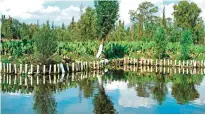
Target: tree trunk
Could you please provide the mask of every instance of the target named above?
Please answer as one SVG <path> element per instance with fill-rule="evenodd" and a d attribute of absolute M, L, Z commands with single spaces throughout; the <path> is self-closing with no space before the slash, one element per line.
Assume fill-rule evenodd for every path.
<path fill-rule="evenodd" d="M 104 40 L 106 39 L 102 38 L 98 51 L 97 56 L 96 54 L 96 58 L 99 58 L 101 55 L 103 50 Z"/>

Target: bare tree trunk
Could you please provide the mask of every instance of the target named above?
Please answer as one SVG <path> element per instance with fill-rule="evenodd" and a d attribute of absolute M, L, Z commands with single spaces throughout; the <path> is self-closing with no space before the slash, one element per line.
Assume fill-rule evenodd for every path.
<path fill-rule="evenodd" d="M 99 58 L 101 55 L 103 50 L 104 40 L 106 39 L 102 38 L 98 51 L 97 56 L 96 54 L 96 58 Z"/>

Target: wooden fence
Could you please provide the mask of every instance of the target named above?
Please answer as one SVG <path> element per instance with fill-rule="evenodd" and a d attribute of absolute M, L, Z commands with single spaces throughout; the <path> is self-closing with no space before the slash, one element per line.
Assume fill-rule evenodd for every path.
<path fill-rule="evenodd" d="M 84 62 L 80 61 L 78 62 L 62 64 L 55 64 L 43 65 L 23 64 L 18 64 L 4 63 L 0 62 L 0 73 L 13 74 L 30 74 L 28 75 L 37 74 L 55 74 L 73 72 L 77 72 L 91 70 L 100 70 L 106 66 L 107 62 L 106 60 L 100 60 L 102 61 Z M 150 59 L 146 59 L 126 58 L 122 58 L 120 59 L 114 59 L 110 60 L 108 64 L 115 67 L 116 68 L 118 68 L 124 65 L 146 66 L 150 66 L 167 67 L 171 67 L 190 68 L 205 68 L 205 60 L 198 61 L 194 60 L 176 60 L 164 59 L 160 60 L 156 59 L 156 60 Z"/>
<path fill-rule="evenodd" d="M 162 59 L 161 60 L 155 59 L 156 60 L 152 59 L 144 59 L 128 58 L 122 58 L 120 59 L 114 59 L 110 60 L 111 65 L 114 66 L 130 65 L 143 66 L 154 66 L 171 67 L 177 67 L 188 68 L 186 67 L 191 68 L 205 68 L 205 60 L 198 61 L 196 60 L 178 60 Z"/>
<path fill-rule="evenodd" d="M 27 74 L 31 75 L 36 74 L 57 74 L 61 73 L 76 72 L 91 70 L 98 70 L 102 69 L 106 65 L 106 61 L 104 60 L 100 60 L 102 61 L 85 62 L 82 62 L 82 61 L 70 63 L 62 64 L 63 63 L 57 64 L 42 65 L 26 64 L 18 64 L 4 63 L 0 62 L 0 73 L 13 74 Z"/>

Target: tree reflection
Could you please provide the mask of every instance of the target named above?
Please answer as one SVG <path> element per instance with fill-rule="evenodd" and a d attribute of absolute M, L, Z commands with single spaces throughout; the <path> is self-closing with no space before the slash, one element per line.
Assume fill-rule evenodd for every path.
<path fill-rule="evenodd" d="M 44 84 L 46 85 L 41 84 L 42 82 L 36 86 L 35 87 L 34 96 L 34 100 L 33 109 L 39 114 L 54 114 L 58 111 L 56 111 L 57 104 L 54 95 L 53 97 L 52 89 L 52 85 L 50 84 Z"/>
<path fill-rule="evenodd" d="M 137 94 L 139 97 L 149 97 L 149 93 L 147 91 L 147 84 L 145 83 L 138 83 L 136 88 Z"/>
<path fill-rule="evenodd" d="M 93 96 L 94 90 L 94 81 L 92 80 L 87 79 L 84 79 L 80 80 L 78 84 L 79 86 L 80 91 L 83 91 L 83 94 L 85 98 L 88 98 Z"/>
<path fill-rule="evenodd" d="M 157 76 L 157 80 L 155 85 L 153 89 L 152 90 L 153 97 L 156 101 L 157 99 L 158 104 L 161 105 L 162 105 L 162 104 L 164 101 L 166 97 L 167 92 L 168 92 L 165 81 L 165 77 L 162 73 L 162 75 Z"/>
<path fill-rule="evenodd" d="M 96 114 L 115 114 L 116 112 L 116 111 L 111 100 L 110 99 L 106 94 L 103 86 L 103 83 L 100 76 L 98 76 L 98 93 L 94 96 L 93 105 L 94 103 L 94 108 L 93 112 Z"/>
<path fill-rule="evenodd" d="M 179 104 L 185 104 L 199 97 L 199 94 L 197 90 L 196 90 L 194 85 L 200 81 L 202 81 L 202 79 L 196 79 L 196 77 L 189 76 L 187 75 L 178 75 L 174 76 L 175 80 L 173 82 L 172 90 L 172 94 L 176 99 Z M 201 78 L 199 77 L 197 77 L 197 78 Z"/>

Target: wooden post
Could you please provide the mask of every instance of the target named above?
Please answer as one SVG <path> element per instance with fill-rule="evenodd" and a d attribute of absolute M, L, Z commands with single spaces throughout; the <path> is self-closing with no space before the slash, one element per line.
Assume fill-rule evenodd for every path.
<path fill-rule="evenodd" d="M 81 70 L 82 72 L 84 68 L 83 67 L 83 62 L 81 61 L 80 65 L 81 63 Z"/>
<path fill-rule="evenodd" d="M 16 64 L 14 64 L 14 73 L 17 74 L 17 71 Z"/>
<path fill-rule="evenodd" d="M 17 76 L 15 74 L 14 83 L 15 85 L 16 83 Z"/>
<path fill-rule="evenodd" d="M 69 72 L 69 65 L 70 64 L 66 63 L 67 68 L 67 72 Z"/>
<path fill-rule="evenodd" d="M 77 62 L 76 61 L 75 67 L 76 71 L 78 71 L 78 67 L 79 63 Z"/>
<path fill-rule="evenodd" d="M 56 74 L 54 75 L 53 84 L 56 84 Z"/>
<path fill-rule="evenodd" d="M 73 62 L 72 65 L 72 69 L 73 73 L 75 70 L 74 66 L 75 66 Z"/>
<path fill-rule="evenodd" d="M 39 65 L 37 65 L 37 74 L 39 74 Z"/>
<path fill-rule="evenodd" d="M 22 72 L 22 64 L 20 64 L 20 75 Z"/>
<path fill-rule="evenodd" d="M 11 75 L 9 75 L 9 86 L 11 83 Z"/>
<path fill-rule="evenodd" d="M 74 76 L 75 78 L 74 73 L 73 71 L 72 74 L 72 78 L 71 76 L 72 80 L 73 82 L 75 80 Z"/>
<path fill-rule="evenodd" d="M 166 66 L 166 60 L 164 58 L 164 66 Z"/>
<path fill-rule="evenodd" d="M 12 73 L 11 67 L 11 63 L 9 63 L 9 73 Z"/>
<path fill-rule="evenodd" d="M 52 83 L 51 80 L 51 75 L 49 75 L 49 83 L 51 84 Z"/>
<path fill-rule="evenodd" d="M 166 68 L 164 66 L 163 68 L 163 72 L 165 73 L 166 72 Z"/>
<path fill-rule="evenodd" d="M 49 74 L 51 74 L 52 65 L 50 63 L 49 68 Z"/>
<path fill-rule="evenodd" d="M 25 64 L 25 74 L 27 74 L 27 64 Z"/>
<path fill-rule="evenodd" d="M 174 66 L 177 66 L 177 63 L 175 59 L 175 63 Z"/>
<path fill-rule="evenodd" d="M 39 76 L 37 74 L 37 86 L 39 83 Z"/>
<path fill-rule="evenodd" d="M 43 72 L 44 76 L 46 72 L 46 67 L 47 66 L 43 65 Z"/>
<path fill-rule="evenodd" d="M 178 68 L 179 73 L 181 73 L 181 68 Z"/>
<path fill-rule="evenodd" d="M 186 72 L 188 75 L 188 68 L 186 68 Z"/>
<path fill-rule="evenodd" d="M 158 63 L 158 59 L 156 59 L 156 65 L 155 63 L 156 67 Z"/>
<path fill-rule="evenodd" d="M 170 64 L 170 66 L 174 66 L 171 64 L 173 64 L 171 59 Z"/>
<path fill-rule="evenodd" d="M 54 64 L 54 74 L 56 74 L 56 64 Z"/>
<path fill-rule="evenodd" d="M 25 85 L 26 87 L 28 83 L 26 82 L 28 81 L 26 76 L 25 78 Z"/>
<path fill-rule="evenodd" d="M 149 67 L 150 61 L 150 59 L 147 60 L 147 64 Z"/>
<path fill-rule="evenodd" d="M 181 60 L 179 60 L 179 65 L 177 66 L 181 67 Z"/>
<path fill-rule="evenodd" d="M 194 62 L 194 67 L 195 69 L 197 65 L 195 59 Z"/>

